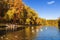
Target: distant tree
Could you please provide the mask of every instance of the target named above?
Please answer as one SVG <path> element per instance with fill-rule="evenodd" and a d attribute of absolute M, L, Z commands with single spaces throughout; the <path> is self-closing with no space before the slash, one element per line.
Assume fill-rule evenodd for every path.
<path fill-rule="evenodd" d="M 59 29 L 60 27 L 60 19 L 59 17 L 58 23 Z"/>

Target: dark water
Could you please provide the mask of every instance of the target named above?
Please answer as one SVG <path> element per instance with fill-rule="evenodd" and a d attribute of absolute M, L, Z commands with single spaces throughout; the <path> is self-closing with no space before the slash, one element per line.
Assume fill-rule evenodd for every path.
<path fill-rule="evenodd" d="M 21 30 L 11 32 L 7 31 L 9 32 L 5 31 L 5 34 L 2 33 L 3 35 L 0 34 L 1 36 L 0 35 L 0 40 L 60 40 L 60 35 L 59 30 L 55 27 L 47 27 L 45 26 L 41 28 L 41 26 L 33 26 L 29 27 L 28 25 L 28 27 Z"/>

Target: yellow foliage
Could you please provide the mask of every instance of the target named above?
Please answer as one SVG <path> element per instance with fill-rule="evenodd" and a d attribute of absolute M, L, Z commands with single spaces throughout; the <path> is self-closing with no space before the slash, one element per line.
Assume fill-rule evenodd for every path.
<path fill-rule="evenodd" d="M 29 12 L 27 15 L 28 18 L 31 18 L 32 16 L 31 12 L 30 14 Z"/>
<path fill-rule="evenodd" d="M 14 14 L 16 10 L 14 8 L 9 10 L 8 10 L 7 14 L 9 17 L 10 20 L 13 16 L 13 14 Z"/>
<path fill-rule="evenodd" d="M 40 18 L 36 19 L 36 23 L 39 24 L 40 24 L 40 19 L 38 19 Z"/>
<path fill-rule="evenodd" d="M 26 20 L 26 24 L 30 24 L 30 20 L 31 21 L 28 17 Z"/>
<path fill-rule="evenodd" d="M 20 18 L 23 18 L 24 17 L 24 13 L 22 11 L 20 14 Z"/>

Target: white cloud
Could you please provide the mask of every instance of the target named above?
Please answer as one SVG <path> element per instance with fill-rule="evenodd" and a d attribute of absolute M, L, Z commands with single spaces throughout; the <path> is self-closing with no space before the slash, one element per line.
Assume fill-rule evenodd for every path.
<path fill-rule="evenodd" d="M 52 1 L 48 2 L 48 4 L 54 4 L 55 2 L 56 1 Z"/>

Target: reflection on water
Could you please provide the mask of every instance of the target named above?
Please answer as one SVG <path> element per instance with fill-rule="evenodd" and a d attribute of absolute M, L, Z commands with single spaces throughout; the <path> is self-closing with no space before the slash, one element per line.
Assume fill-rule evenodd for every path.
<path fill-rule="evenodd" d="M 31 26 L 29 27 L 28 25 L 28 27 L 21 30 L 11 32 L 7 32 L 6 30 L 5 34 L 0 36 L 0 40 L 60 40 L 60 34 L 57 28 L 53 27 L 42 27 L 42 28 L 39 26 Z"/>
<path fill-rule="evenodd" d="M 18 31 L 8 32 L 6 31 L 4 35 L 0 36 L 0 40 L 34 40 L 34 38 L 35 38 L 39 28 L 39 26 L 34 26 L 36 27 L 33 26 L 29 27 L 28 25 L 28 27 Z"/>

